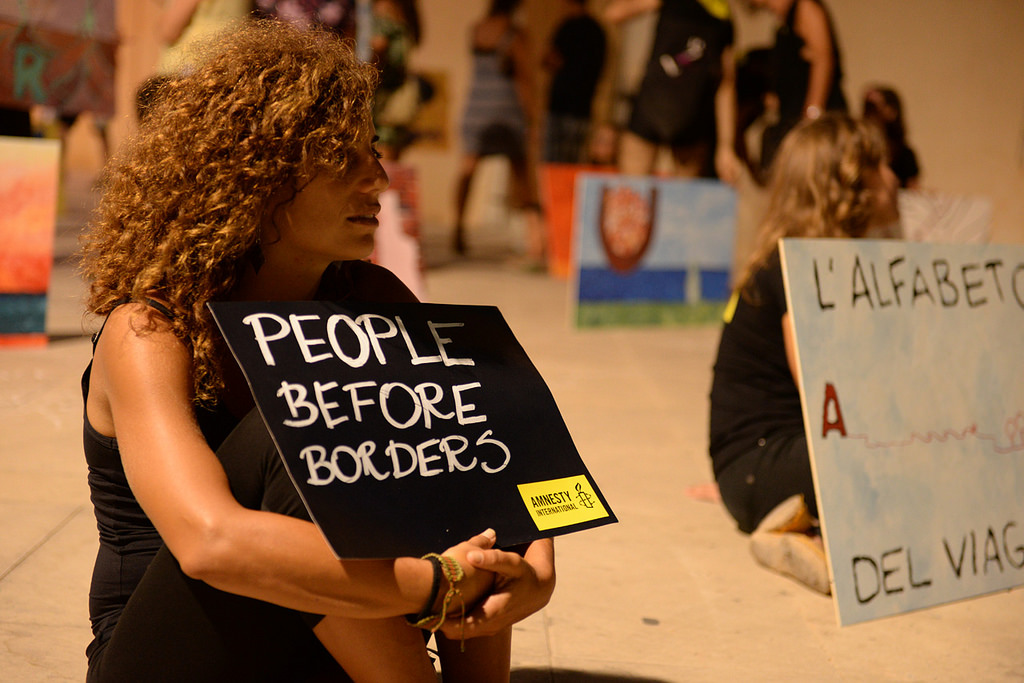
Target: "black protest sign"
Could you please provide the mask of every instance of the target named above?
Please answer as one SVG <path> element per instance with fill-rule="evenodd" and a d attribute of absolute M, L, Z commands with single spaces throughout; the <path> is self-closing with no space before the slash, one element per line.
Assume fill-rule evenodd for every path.
<path fill-rule="evenodd" d="M 339 558 L 390 557 L 438 552 L 489 527 L 496 530 L 500 545 L 508 546 L 617 521 L 578 454 L 550 391 L 496 308 L 484 306 L 313 302 L 223 302 L 210 304 L 214 317 L 248 381 L 258 407 L 309 513 Z"/>

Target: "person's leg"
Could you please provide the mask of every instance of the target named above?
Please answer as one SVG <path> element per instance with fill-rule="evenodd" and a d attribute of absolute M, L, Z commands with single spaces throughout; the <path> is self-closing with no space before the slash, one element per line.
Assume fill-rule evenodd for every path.
<path fill-rule="evenodd" d="M 331 668 L 339 680 L 347 680 L 340 668 L 317 641 L 299 613 L 267 603 L 219 591 L 202 582 L 187 578 L 166 546 L 157 554 L 124 610 L 110 639 L 91 659 L 88 679 L 90 683 L 121 683 L 125 681 L 217 683 L 230 680 L 261 681 L 303 681 L 312 678 L 317 670 Z"/>
<path fill-rule="evenodd" d="M 719 483 L 723 501 L 736 519 L 741 530 L 751 534 L 751 554 L 761 565 L 793 578 L 820 593 L 829 594 L 830 588 L 827 562 L 817 523 L 817 511 L 806 437 L 801 434 L 761 439 L 755 449 L 747 452 L 719 474 Z"/>
<path fill-rule="evenodd" d="M 390 683 L 397 681 L 412 683 L 436 683 L 437 679 L 433 664 L 427 652 L 422 632 L 406 623 L 404 618 L 364 620 L 335 617 L 325 617 L 314 629 L 314 633 L 356 683 Z"/>
<path fill-rule="evenodd" d="M 628 130 L 623 130 L 619 137 L 619 147 L 617 156 L 619 172 L 626 175 L 646 175 L 653 172 L 657 152 L 658 148 L 656 144 L 645 139 Z"/>
<path fill-rule="evenodd" d="M 536 183 L 533 176 L 532 167 L 524 155 L 509 158 L 510 164 L 512 186 L 516 207 L 525 212 L 526 224 L 526 256 L 532 266 L 543 266 L 547 248 L 547 232 L 540 205 Z"/>
<path fill-rule="evenodd" d="M 692 178 L 707 177 L 710 165 L 710 145 L 701 142 L 689 145 L 672 147 L 672 151 L 674 175 L 683 178 Z"/>
<path fill-rule="evenodd" d="M 563 152 L 561 144 L 561 127 L 562 117 L 556 113 L 548 112 L 544 122 L 543 137 L 544 141 L 542 153 L 542 161 L 546 163 L 564 163 Z"/>
<path fill-rule="evenodd" d="M 398 675 L 390 680 L 418 680 L 426 654 L 422 634 L 407 626 L 398 633 L 396 620 L 359 620 L 309 615 L 268 603 L 220 591 L 202 582 L 188 578 L 166 546 L 157 553 L 121 615 L 110 639 L 90 659 L 89 683 L 133 681 L 307 681 L 327 674 L 330 680 L 350 680 L 333 656 L 341 655 L 362 672 L 381 667 Z M 257 411 L 253 409 L 217 450 L 235 496 L 242 505 L 308 519 L 308 515 Z M 372 649 L 365 647 L 368 635 L 388 632 L 396 638 L 383 640 Z"/>
<path fill-rule="evenodd" d="M 188 578 L 166 546 L 157 553 L 120 616 L 110 639 L 90 659 L 89 681 L 213 681 L 236 680 L 269 681 L 305 681 L 326 668 L 340 680 L 346 680 L 343 671 L 314 636 L 307 615 L 272 604 L 220 591 L 202 582 Z M 257 411 L 253 410 L 229 435 L 218 451 L 234 495 L 244 507 L 259 508 L 270 490 L 277 497 L 276 504 L 299 517 L 304 511 L 301 501 L 289 501 L 278 477 L 283 471 L 278 455 Z"/>
<path fill-rule="evenodd" d="M 569 163 L 577 164 L 583 163 L 586 155 L 586 149 L 589 141 L 591 129 L 591 124 L 589 119 L 585 119 L 573 117 L 567 117 L 566 128 L 566 143 L 568 148 L 565 152 L 565 157 Z"/>
<path fill-rule="evenodd" d="M 456 187 L 456 218 L 453 239 L 453 250 L 460 255 L 466 253 L 467 248 L 464 223 L 465 213 L 471 182 L 479 161 L 479 157 L 475 155 L 470 155 L 463 158 Z"/>
<path fill-rule="evenodd" d="M 423 632 L 408 625 L 403 617 L 384 619 L 360 619 L 331 616 L 319 617 L 306 614 L 305 621 L 323 646 L 352 679 L 358 683 L 401 681 L 435 683 L 434 669 L 426 650 Z M 309 520 L 309 515 L 265 426 L 257 411 L 252 410 L 217 453 L 230 463 L 225 465 L 235 493 L 251 502 L 256 491 L 260 493 L 259 505 L 261 509 Z M 246 460 L 255 458 L 261 463 L 258 468 L 234 466 L 238 453 Z"/>
<path fill-rule="evenodd" d="M 781 436 L 769 438 L 761 449 L 762 453 L 755 474 L 755 483 L 752 494 L 752 510 L 755 527 L 764 517 L 781 503 L 796 494 L 801 494 L 812 517 L 817 518 L 818 514 L 808 447 L 805 434 Z"/>
<path fill-rule="evenodd" d="M 467 640 L 462 643 L 457 640 L 450 640 L 439 634 L 436 639 L 444 683 L 507 683 L 510 675 L 510 665 L 512 629 L 509 628 L 493 636 Z"/>
<path fill-rule="evenodd" d="M 577 164 L 582 163 L 589 133 L 590 123 L 589 119 L 581 119 L 570 115 L 549 113 L 545 126 L 544 162 L 554 163 Z"/>

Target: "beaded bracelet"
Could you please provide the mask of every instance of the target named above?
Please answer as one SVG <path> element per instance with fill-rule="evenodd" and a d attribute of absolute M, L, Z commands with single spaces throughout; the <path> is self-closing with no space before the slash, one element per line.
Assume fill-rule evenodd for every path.
<path fill-rule="evenodd" d="M 451 603 L 454 598 L 458 597 L 462 606 L 460 618 L 463 631 L 465 618 L 465 605 L 462 593 L 457 584 L 465 577 L 465 573 L 458 561 L 451 557 L 430 553 L 422 557 L 434 563 L 435 571 L 435 584 L 439 584 L 438 573 L 442 574 L 449 583 L 449 587 L 442 601 L 441 609 L 438 614 L 417 615 L 407 618 L 408 623 L 414 627 L 427 629 L 432 633 L 436 633 L 446 621 Z M 439 590 L 439 586 L 431 590 L 433 598 L 424 611 L 429 612 Z M 461 651 L 464 651 L 464 638 L 461 643 Z"/>
<path fill-rule="evenodd" d="M 428 555 L 420 559 L 428 559 L 431 563 L 433 571 L 432 583 L 429 596 L 423 609 L 417 615 L 407 615 L 406 619 L 410 624 L 414 625 L 432 617 L 433 607 L 438 597 L 442 575 L 442 569 L 440 556 L 434 555 Z"/>

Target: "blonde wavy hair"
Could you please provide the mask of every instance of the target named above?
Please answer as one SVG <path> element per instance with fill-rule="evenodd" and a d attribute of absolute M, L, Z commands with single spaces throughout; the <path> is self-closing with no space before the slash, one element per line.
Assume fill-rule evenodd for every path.
<path fill-rule="evenodd" d="M 754 252 L 737 281 L 737 289 L 749 297 L 753 294 L 750 287 L 754 274 L 776 256 L 779 239 L 785 237 L 863 237 L 871 225 L 874 209 L 871 190 L 865 185 L 864 172 L 877 169 L 886 161 L 885 142 L 874 128 L 845 114 L 827 113 L 817 119 L 803 122 L 787 135 L 772 166 L 768 204 Z"/>
<path fill-rule="evenodd" d="M 121 303 L 152 298 L 171 306 L 173 332 L 190 346 L 193 357 L 195 399 L 204 403 L 214 402 L 224 386 L 219 359 L 223 358 L 220 336 L 205 304 L 228 297 L 246 265 L 259 250 L 260 225 L 272 193 L 312 171 L 343 175 L 359 141 L 366 140 L 377 76 L 375 68 L 357 59 L 351 45 L 322 30 L 298 30 L 276 20 L 253 21 L 205 47 L 193 69 L 162 84 L 135 138 L 125 145 L 104 171 L 102 196 L 95 215 L 81 240 L 81 272 L 88 285 L 86 309 L 104 316 Z"/>

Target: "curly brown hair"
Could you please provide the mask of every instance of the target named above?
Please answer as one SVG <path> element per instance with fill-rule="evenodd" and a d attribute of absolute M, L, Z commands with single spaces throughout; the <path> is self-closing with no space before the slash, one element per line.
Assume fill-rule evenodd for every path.
<path fill-rule="evenodd" d="M 298 30 L 275 20 L 253 21 L 206 46 L 194 70 L 163 83 L 135 138 L 125 145 L 104 171 L 102 199 L 82 239 L 81 272 L 89 286 L 86 307 L 93 314 L 106 315 L 126 300 L 158 299 L 171 307 L 173 332 L 190 346 L 193 355 L 195 399 L 201 402 L 214 402 L 223 387 L 220 336 L 205 304 L 229 297 L 252 252 L 257 251 L 262 217 L 274 192 L 312 170 L 342 175 L 360 140 L 366 140 L 377 76 L 373 67 L 357 59 L 350 44 L 323 30 Z"/>
<path fill-rule="evenodd" d="M 754 252 L 737 281 L 737 290 L 749 296 L 753 275 L 777 255 L 778 239 L 785 237 L 861 237 L 865 235 L 873 217 L 874 207 L 870 190 L 865 183 L 865 171 L 879 168 L 885 161 L 885 142 L 874 128 L 845 114 L 829 112 L 817 119 L 804 121 L 787 135 L 772 166 L 769 199 Z"/>

